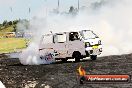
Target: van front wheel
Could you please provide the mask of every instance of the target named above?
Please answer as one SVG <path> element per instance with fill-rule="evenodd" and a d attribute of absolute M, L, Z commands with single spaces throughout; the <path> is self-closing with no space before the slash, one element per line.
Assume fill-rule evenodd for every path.
<path fill-rule="evenodd" d="M 90 55 L 91 60 L 96 60 L 97 59 L 97 55 Z"/>

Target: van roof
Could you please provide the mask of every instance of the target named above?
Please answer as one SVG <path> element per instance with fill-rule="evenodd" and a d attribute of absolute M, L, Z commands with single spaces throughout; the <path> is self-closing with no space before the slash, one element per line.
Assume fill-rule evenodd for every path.
<path fill-rule="evenodd" d="M 71 32 L 75 32 L 86 31 L 93 31 L 91 30 L 82 30 L 78 31 L 72 31 L 62 32 L 54 33 L 46 34 L 42 35 L 45 36 L 57 34 L 67 33 Z"/>

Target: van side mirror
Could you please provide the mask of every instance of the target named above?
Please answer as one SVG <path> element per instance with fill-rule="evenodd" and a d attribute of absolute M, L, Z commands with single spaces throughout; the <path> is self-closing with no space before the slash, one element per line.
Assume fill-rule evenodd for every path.
<path fill-rule="evenodd" d="M 79 36 L 80 41 L 81 41 L 83 37 L 81 36 Z"/>

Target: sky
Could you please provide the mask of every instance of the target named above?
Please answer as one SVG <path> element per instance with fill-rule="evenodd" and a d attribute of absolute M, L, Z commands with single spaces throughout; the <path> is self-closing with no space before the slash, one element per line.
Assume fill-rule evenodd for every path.
<path fill-rule="evenodd" d="M 36 14 L 41 12 L 41 16 L 43 13 L 45 16 L 46 11 L 52 11 L 53 9 L 54 7 L 54 9 L 57 8 L 58 0 L 0 0 L 0 23 L 1 23 L 5 20 L 9 21 L 10 20 L 21 19 L 30 19 L 35 16 L 38 15 Z M 60 0 L 60 11 L 68 11 L 70 6 L 72 6 L 77 7 L 78 1 L 79 0 Z M 29 7 L 30 9 L 30 14 L 29 11 Z M 81 3 L 81 0 L 80 1 Z"/>

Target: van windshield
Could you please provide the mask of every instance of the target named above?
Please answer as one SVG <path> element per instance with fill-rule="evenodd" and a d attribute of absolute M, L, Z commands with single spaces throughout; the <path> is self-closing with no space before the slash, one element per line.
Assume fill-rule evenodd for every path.
<path fill-rule="evenodd" d="M 82 35 L 84 39 L 88 39 L 97 38 L 99 37 L 94 33 L 92 31 L 86 30 L 84 31 L 82 31 Z"/>

